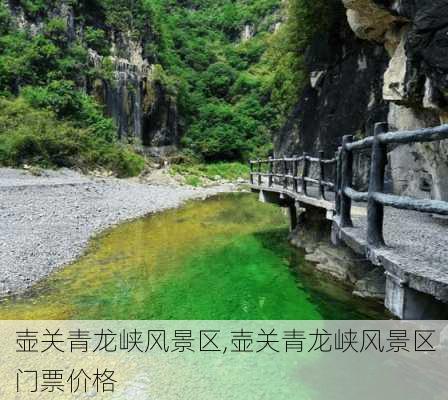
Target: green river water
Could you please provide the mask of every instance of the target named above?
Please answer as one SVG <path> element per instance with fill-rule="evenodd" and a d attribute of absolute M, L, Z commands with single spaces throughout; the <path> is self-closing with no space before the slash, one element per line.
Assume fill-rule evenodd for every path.
<path fill-rule="evenodd" d="M 232 319 L 236 320 L 285 319 L 362 319 L 385 318 L 382 305 L 352 297 L 350 289 L 314 269 L 313 265 L 305 261 L 302 252 L 291 247 L 286 240 L 288 233 L 287 219 L 278 207 L 259 203 L 253 194 L 225 194 L 203 201 L 188 202 L 184 207 L 149 216 L 112 229 L 93 240 L 87 253 L 80 260 L 44 279 L 23 295 L 4 299 L 0 304 L 0 319 L 192 319 L 213 320 Z"/>

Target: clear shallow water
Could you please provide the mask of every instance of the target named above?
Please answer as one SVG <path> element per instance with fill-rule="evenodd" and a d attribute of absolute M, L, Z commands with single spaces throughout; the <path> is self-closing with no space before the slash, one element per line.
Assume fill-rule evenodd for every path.
<path fill-rule="evenodd" d="M 112 229 L 93 241 L 87 254 L 77 262 L 40 282 L 24 295 L 3 300 L 0 304 L 0 319 L 253 319 L 358 319 L 385 318 L 381 304 L 354 298 L 349 288 L 314 270 L 313 265 L 305 262 L 302 253 L 288 245 L 286 238 L 288 234 L 287 221 L 278 207 L 259 203 L 253 194 L 227 194 L 202 201 L 190 202 L 185 207 L 150 216 Z"/>

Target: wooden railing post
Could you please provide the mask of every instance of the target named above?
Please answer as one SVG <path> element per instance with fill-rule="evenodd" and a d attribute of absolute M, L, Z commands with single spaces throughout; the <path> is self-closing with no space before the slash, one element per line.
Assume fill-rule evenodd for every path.
<path fill-rule="evenodd" d="M 383 193 L 384 189 L 384 180 L 387 161 L 387 146 L 379 141 L 378 135 L 387 132 L 389 126 L 385 123 L 378 123 L 375 125 L 374 140 L 372 148 L 369 187 L 368 193 L 367 238 L 368 244 L 374 247 L 379 247 L 385 245 L 383 233 L 384 211 L 384 206 L 376 201 L 373 196 L 375 192 Z"/>
<path fill-rule="evenodd" d="M 288 170 L 286 158 L 285 156 L 283 159 L 283 166 L 284 176 L 283 185 L 284 189 L 286 189 L 288 185 L 288 181 L 287 174 Z"/>
<path fill-rule="evenodd" d="M 305 152 L 303 152 L 303 161 L 302 180 L 302 193 L 306 195 L 307 195 L 307 183 L 306 178 L 308 177 L 309 163 L 308 158 L 308 154 Z"/>
<path fill-rule="evenodd" d="M 272 187 L 273 183 L 273 170 L 274 172 L 272 157 L 269 157 L 269 169 L 268 186 L 271 187 Z"/>
<path fill-rule="evenodd" d="M 253 169 L 254 171 L 253 165 L 254 165 L 252 161 L 249 162 L 250 166 L 250 182 L 252 186 L 254 184 L 253 171 L 254 173 Z"/>
<path fill-rule="evenodd" d="M 353 225 L 351 218 L 351 199 L 345 193 L 345 188 L 352 188 L 353 174 L 353 153 L 346 148 L 347 144 L 351 143 L 353 140 L 353 135 L 347 135 L 343 137 L 342 150 L 342 157 L 341 180 L 341 198 L 340 221 L 341 227 L 352 227 Z"/>
<path fill-rule="evenodd" d="M 340 217 L 341 207 L 341 195 L 340 197 L 341 189 L 341 181 L 342 161 L 341 159 L 342 151 L 340 147 L 336 152 L 335 155 L 336 159 L 335 184 L 335 207 L 336 215 Z"/>
<path fill-rule="evenodd" d="M 262 163 L 261 163 L 260 159 L 257 160 L 258 164 L 258 186 L 261 186 L 262 182 L 262 177 L 261 172 L 262 174 L 261 167 Z"/>
<path fill-rule="evenodd" d="M 293 178 L 293 190 L 296 194 L 298 191 L 298 182 L 297 178 L 298 174 L 298 163 L 297 159 L 298 157 L 297 155 L 293 155 L 293 174 L 292 172 Z"/>
<path fill-rule="evenodd" d="M 323 151 L 319 151 L 318 161 L 319 169 L 319 198 L 321 199 L 325 199 L 325 188 L 323 184 L 324 180 L 325 180 L 324 169 L 324 162 L 323 164 L 324 153 Z"/>

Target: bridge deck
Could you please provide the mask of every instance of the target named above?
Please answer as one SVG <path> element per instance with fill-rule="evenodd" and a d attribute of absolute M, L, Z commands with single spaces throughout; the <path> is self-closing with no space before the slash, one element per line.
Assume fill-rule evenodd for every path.
<path fill-rule="evenodd" d="M 448 301 L 448 219 L 435 218 L 431 215 L 408 210 L 404 211 L 385 206 L 384 235 L 387 247 L 374 250 L 370 258 L 377 259 L 377 263 L 384 266 L 385 270 L 397 277 L 410 287 L 421 292 L 429 294 L 443 301 Z M 358 203 L 358 207 L 352 207 L 353 228 L 341 228 L 342 240 L 357 253 L 366 255 L 367 220 L 366 216 L 367 212 L 365 205 Z M 285 189 L 278 185 L 272 187 L 252 185 L 252 189 L 280 193 L 302 203 L 330 210 L 334 210 L 333 198 L 331 192 L 328 196 L 329 201 L 321 200 Z M 313 187 L 309 187 L 309 193 L 317 198 L 317 190 Z"/>
<path fill-rule="evenodd" d="M 312 196 L 307 196 L 301 193 L 297 193 L 289 188 L 284 188 L 280 185 L 275 184 L 271 187 L 262 184 L 261 186 L 255 185 L 251 185 L 252 190 L 260 191 L 273 192 L 288 196 L 300 202 L 328 210 L 335 210 L 334 200 L 334 196 L 331 192 L 327 197 L 327 200 L 321 199 L 317 197 L 318 192 L 316 188 L 312 187 L 308 188 L 308 193 Z"/>
<path fill-rule="evenodd" d="M 430 215 L 412 211 L 405 211 L 385 206 L 384 235 L 387 247 L 375 251 L 374 255 L 389 272 L 398 277 L 410 287 L 421 292 L 430 294 L 444 301 L 448 300 L 448 220 L 435 218 Z M 367 231 L 367 221 L 366 217 L 353 216 L 354 228 L 342 228 L 344 234 L 349 238 L 365 248 Z M 361 247 L 358 252 L 362 251 Z M 353 248 L 354 246 L 348 243 Z"/>

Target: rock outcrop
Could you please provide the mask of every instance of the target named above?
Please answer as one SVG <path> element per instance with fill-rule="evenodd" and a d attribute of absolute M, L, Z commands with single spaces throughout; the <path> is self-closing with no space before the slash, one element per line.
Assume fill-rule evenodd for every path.
<path fill-rule="evenodd" d="M 110 58 L 114 67 L 113 80 L 96 80 L 90 89 L 106 107 L 106 111 L 116 122 L 119 138 L 124 141 L 140 147 L 151 155 L 162 155 L 176 149 L 179 143 L 178 114 L 176 98 L 164 85 L 158 73 L 158 66 L 149 64 L 141 57 L 141 48 L 134 43 L 132 49 L 137 49 L 127 58 L 121 58 L 114 56 Z M 98 55 L 91 51 L 91 60 L 97 59 Z"/>
<path fill-rule="evenodd" d="M 339 12 L 328 32 L 320 33 L 313 41 L 306 54 L 306 65 L 310 74 L 310 81 L 303 91 L 300 100 L 294 109 L 287 123 L 274 139 L 274 147 L 276 155 L 291 154 L 299 154 L 304 151 L 314 154 L 320 149 L 324 150 L 327 157 L 333 157 L 343 135 L 352 134 L 358 137 L 367 134 L 372 134 L 375 121 L 387 120 L 388 107 L 382 96 L 382 78 L 387 68 L 389 57 L 383 46 L 377 43 L 364 41 L 354 35 L 344 16 L 344 9 L 341 1 Z M 368 162 L 361 160 L 356 160 L 363 172 L 367 170 Z"/>
<path fill-rule="evenodd" d="M 138 147 L 144 152 L 153 155 L 161 155 L 176 149 L 179 143 L 179 120 L 175 93 L 166 86 L 162 78 L 161 67 L 152 63 L 151 56 L 145 54 L 144 48 L 147 43 L 149 35 L 143 39 L 137 39 L 129 32 L 109 30 L 107 34 L 110 47 L 110 55 L 107 60 L 111 68 L 111 73 L 106 77 L 92 80 L 86 75 L 83 89 L 97 98 L 105 107 L 106 113 L 113 118 L 116 124 L 118 137 L 124 142 L 133 144 Z M 44 30 L 46 19 L 60 18 L 66 21 L 68 40 L 74 42 L 78 40 L 82 42 L 85 28 L 82 18 L 78 18 L 77 11 L 69 2 L 63 2 L 49 9 L 46 15 L 39 15 L 31 19 L 26 14 L 18 2 L 10 0 L 8 4 L 19 27 L 28 30 L 31 34 L 36 35 Z M 101 69 L 105 60 L 96 51 L 88 49 L 88 62 L 94 67 Z"/>
<path fill-rule="evenodd" d="M 341 0 L 346 9 L 346 20 L 336 23 L 328 34 L 311 45 L 307 59 L 310 81 L 288 123 L 276 139 L 275 148 L 277 154 L 296 153 L 303 150 L 314 152 L 321 147 L 330 155 L 336 149 L 343 135 L 351 134 L 357 137 L 370 135 L 375 122 L 388 121 L 391 130 L 413 129 L 437 125 L 448 121 L 448 0 Z M 402 146 L 390 150 L 389 162 L 391 189 L 397 193 L 448 200 L 448 143 L 442 142 L 428 145 Z M 359 175 L 366 177 L 368 162 L 357 161 L 361 167 Z"/>
<path fill-rule="evenodd" d="M 158 66 L 148 64 L 141 56 L 141 52 L 137 51 L 126 58 L 119 58 L 113 55 L 110 59 L 114 67 L 113 80 L 97 79 L 90 84 L 89 91 L 94 94 L 97 99 L 106 106 L 106 111 L 116 122 L 119 138 L 124 141 L 135 145 L 151 155 L 163 155 L 176 149 L 179 142 L 178 113 L 175 95 L 169 92 L 161 80 Z M 93 64 L 101 64 L 101 57 L 96 53 L 90 50 L 90 59 Z"/>

